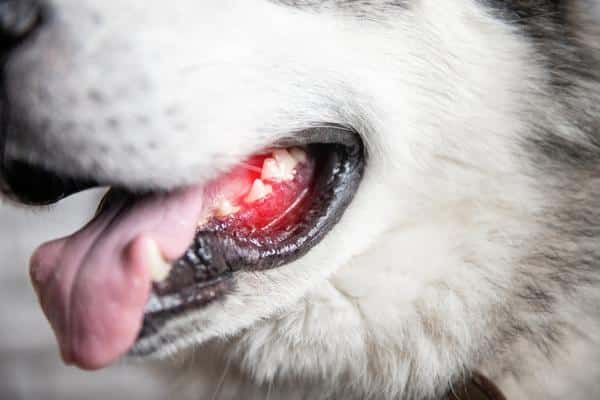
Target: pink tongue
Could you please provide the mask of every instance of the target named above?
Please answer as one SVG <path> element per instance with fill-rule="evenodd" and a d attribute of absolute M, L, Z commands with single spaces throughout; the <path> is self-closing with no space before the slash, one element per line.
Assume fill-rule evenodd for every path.
<path fill-rule="evenodd" d="M 202 190 L 197 187 L 169 194 L 133 200 L 120 195 L 85 227 L 71 236 L 44 244 L 35 253 L 31 261 L 31 276 L 43 309 L 55 332 L 65 362 L 87 369 L 97 369 L 112 363 L 125 353 L 134 343 L 140 329 L 145 305 L 151 286 L 151 279 L 145 258 L 147 253 L 146 248 L 153 239 L 167 259 L 175 259 L 183 253 L 191 242 L 202 211 Z"/>

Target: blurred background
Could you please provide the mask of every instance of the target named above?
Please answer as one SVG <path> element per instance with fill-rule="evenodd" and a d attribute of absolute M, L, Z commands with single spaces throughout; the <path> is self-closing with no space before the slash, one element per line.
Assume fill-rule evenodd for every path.
<path fill-rule="evenodd" d="M 169 398 L 164 387 L 154 380 L 151 374 L 137 367 L 122 365 L 99 372 L 83 372 L 71 367 L 66 367 L 61 363 L 52 332 L 39 307 L 28 277 L 28 259 L 35 247 L 44 241 L 70 233 L 79 228 L 93 215 L 102 191 L 92 191 L 69 198 L 53 208 L 34 210 L 19 208 L 0 202 L 0 400 L 109 400 L 165 399 Z"/>

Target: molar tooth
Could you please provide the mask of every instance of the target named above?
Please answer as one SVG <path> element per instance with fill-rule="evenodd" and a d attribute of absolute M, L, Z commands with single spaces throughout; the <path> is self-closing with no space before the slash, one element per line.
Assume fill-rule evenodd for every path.
<path fill-rule="evenodd" d="M 264 198 L 272 193 L 272 186 L 264 184 L 264 182 L 260 179 L 256 179 L 253 184 L 251 189 L 245 198 L 245 202 L 251 203 Z"/>
<path fill-rule="evenodd" d="M 156 283 L 163 282 L 168 276 L 173 266 L 165 260 L 162 255 L 155 241 L 150 241 L 147 251 L 148 252 L 147 256 L 149 261 L 149 266 L 151 275 L 151 279 Z"/>
<path fill-rule="evenodd" d="M 231 215 L 236 213 L 241 210 L 239 206 L 237 206 L 233 205 L 229 200 L 223 200 L 216 209 L 215 214 L 218 218 L 223 218 Z"/>
<path fill-rule="evenodd" d="M 293 147 L 295 148 L 290 149 L 289 154 L 299 163 L 305 163 L 307 160 L 307 156 L 306 152 L 302 149 L 298 147 Z"/>

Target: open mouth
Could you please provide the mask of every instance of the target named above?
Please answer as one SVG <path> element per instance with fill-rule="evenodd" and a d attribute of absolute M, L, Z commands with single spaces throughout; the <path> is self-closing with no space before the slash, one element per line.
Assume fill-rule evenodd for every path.
<path fill-rule="evenodd" d="M 306 253 L 323 238 L 339 219 L 355 193 L 362 175 L 363 153 L 360 141 L 355 137 L 337 137 L 334 142 L 330 136 L 329 143 L 298 143 L 294 146 L 278 146 L 250 157 L 227 174 L 207 186 L 211 203 L 201 217 L 192 244 L 180 258 L 172 263 L 157 257 L 152 268 L 154 285 L 146 308 L 140 338 L 157 333 L 162 325 L 171 318 L 188 310 L 204 306 L 222 297 L 235 288 L 233 278 L 238 271 L 260 271 L 274 268 L 290 263 Z"/>
<path fill-rule="evenodd" d="M 235 291 L 236 275 L 241 272 L 269 270 L 294 262 L 319 243 L 339 220 L 358 189 L 365 165 L 364 147 L 357 134 L 333 127 L 307 130 L 289 140 L 276 143 L 248 157 L 208 183 L 165 193 L 135 194 L 121 188 L 112 188 L 102 202 L 94 219 L 80 231 L 68 237 L 42 246 L 32 258 L 32 278 L 44 310 L 57 334 L 64 359 L 90 369 L 104 366 L 132 348 L 134 342 L 158 336 L 169 321 L 218 301 Z M 78 189 L 89 185 L 69 178 L 68 184 Z M 134 348 L 136 356 L 153 351 Z M 60 193 L 69 191 L 55 186 L 51 190 Z M 34 195 L 29 191 L 29 197 L 44 198 L 38 193 Z M 22 165 L 20 174 L 28 172 Z"/>

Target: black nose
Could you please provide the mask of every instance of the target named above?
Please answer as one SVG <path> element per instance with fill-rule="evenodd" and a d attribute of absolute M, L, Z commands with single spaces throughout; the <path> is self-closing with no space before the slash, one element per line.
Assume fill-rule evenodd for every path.
<path fill-rule="evenodd" d="M 55 203 L 61 199 L 90 185 L 86 182 L 81 182 L 58 175 L 43 168 L 20 161 L 9 159 L 5 153 L 8 136 L 18 134 L 18 132 L 10 132 L 6 120 L 9 103 L 7 99 L 0 95 L 0 192 L 5 195 L 21 203 L 32 205 L 43 205 Z M 43 0 L 0 0 L 0 60 L 10 57 L 11 50 L 35 31 L 42 22 Z"/>
<path fill-rule="evenodd" d="M 74 193 L 96 185 L 94 182 L 66 177 L 43 168 L 23 161 L 10 159 L 6 154 L 6 144 L 9 136 L 20 134 L 11 130 L 7 121 L 7 111 L 10 106 L 10 102 L 2 96 L 2 90 L 0 90 L 0 192 L 5 195 L 21 203 L 32 205 L 45 205 L 54 203 Z M 12 50 L 38 28 L 42 21 L 43 13 L 42 0 L 0 0 L 0 60 L 10 56 Z"/>
<path fill-rule="evenodd" d="M 41 5 L 40 0 L 0 0 L 0 44 L 4 47 L 12 45 L 27 37 L 34 30 L 41 20 Z"/>

